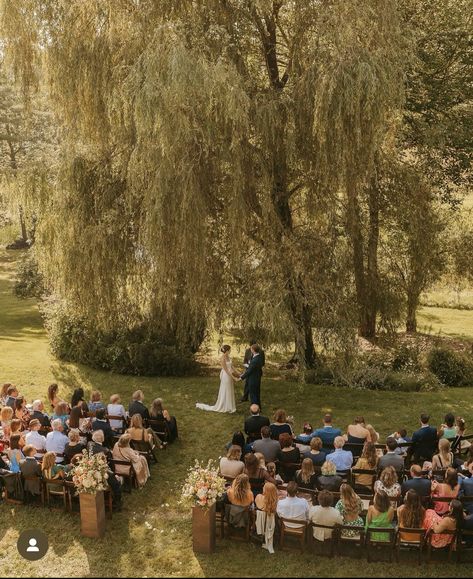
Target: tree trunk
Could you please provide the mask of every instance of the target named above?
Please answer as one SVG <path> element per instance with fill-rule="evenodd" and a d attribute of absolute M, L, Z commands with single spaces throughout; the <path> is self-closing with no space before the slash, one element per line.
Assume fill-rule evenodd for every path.
<path fill-rule="evenodd" d="M 23 208 L 20 204 L 19 207 L 19 217 L 21 230 L 21 234 L 23 242 L 26 244 L 28 240 L 28 237 L 26 225 L 24 217 L 24 213 Z"/>
<path fill-rule="evenodd" d="M 369 217 L 368 248 L 367 254 L 366 291 L 367 303 L 364 305 L 365 309 L 365 313 L 364 317 L 365 321 L 365 332 L 361 335 L 366 338 L 373 339 L 376 335 L 376 325 L 378 309 L 378 255 L 379 233 L 379 191 L 376 178 L 374 178 L 368 191 Z"/>
<path fill-rule="evenodd" d="M 417 320 L 416 316 L 418 307 L 419 295 L 415 293 L 409 293 L 408 296 L 407 306 L 406 327 L 406 333 L 417 333 Z"/>

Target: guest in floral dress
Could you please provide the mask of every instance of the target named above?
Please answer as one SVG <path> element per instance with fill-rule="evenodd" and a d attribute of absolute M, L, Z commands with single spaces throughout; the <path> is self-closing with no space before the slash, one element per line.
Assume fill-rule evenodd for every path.
<path fill-rule="evenodd" d="M 363 504 L 360 498 L 348 484 L 345 483 L 340 486 L 340 499 L 334 507 L 339 511 L 343 518 L 343 525 L 354 527 L 364 526 L 364 522 L 361 516 L 360 516 L 363 511 Z M 357 537 L 359 534 L 359 530 L 355 529 L 343 529 L 342 536 L 347 537 Z"/>
<path fill-rule="evenodd" d="M 375 482 L 374 487 L 374 492 L 383 491 L 386 493 L 389 498 L 393 499 L 393 498 L 397 499 L 401 494 L 401 487 L 398 481 L 398 476 L 393 466 L 388 466 L 381 471 L 380 479 Z M 394 509 L 398 506 L 396 501 L 391 501 L 391 505 Z"/>
<path fill-rule="evenodd" d="M 442 533 L 445 531 L 454 531 L 462 527 L 464 519 L 463 507 L 459 500 L 455 499 L 451 501 L 448 512 L 442 517 L 432 509 L 428 509 L 425 514 L 423 526 L 426 530 L 432 532 L 430 539 L 431 545 L 435 548 L 442 548 L 448 546 L 452 541 L 455 536 Z"/>

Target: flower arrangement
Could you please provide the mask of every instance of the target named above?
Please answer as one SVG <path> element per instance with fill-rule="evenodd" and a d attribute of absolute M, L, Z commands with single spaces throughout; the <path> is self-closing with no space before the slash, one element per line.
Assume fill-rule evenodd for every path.
<path fill-rule="evenodd" d="M 77 461 L 71 472 L 72 476 L 72 480 L 78 494 L 84 493 L 95 494 L 98 492 L 106 490 L 108 486 L 107 482 L 108 478 L 108 464 L 105 456 L 101 453 L 95 454 L 89 453 L 85 449 L 80 457 Z"/>
<path fill-rule="evenodd" d="M 203 508 L 209 508 L 224 494 L 225 488 L 225 479 L 220 476 L 218 470 L 210 459 L 206 466 L 201 465 L 197 459 L 194 466 L 190 469 L 182 490 L 182 498 L 181 502 L 190 506 L 199 506 Z"/>

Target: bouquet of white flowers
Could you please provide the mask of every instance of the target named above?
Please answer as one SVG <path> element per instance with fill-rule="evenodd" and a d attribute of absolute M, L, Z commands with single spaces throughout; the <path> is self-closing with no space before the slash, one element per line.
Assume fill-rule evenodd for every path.
<path fill-rule="evenodd" d="M 107 479 L 108 481 L 108 466 L 106 458 L 102 453 L 96 454 L 88 453 L 87 450 L 84 450 L 81 457 L 77 462 L 71 471 L 72 475 L 72 480 L 78 494 L 85 493 L 95 494 L 108 488 Z"/>
<path fill-rule="evenodd" d="M 203 508 L 209 508 L 222 496 L 225 490 L 225 479 L 219 475 L 218 470 L 210 460 L 205 467 L 196 460 L 195 466 L 190 469 L 186 480 L 182 490 L 182 503 L 192 506 L 199 506 Z"/>

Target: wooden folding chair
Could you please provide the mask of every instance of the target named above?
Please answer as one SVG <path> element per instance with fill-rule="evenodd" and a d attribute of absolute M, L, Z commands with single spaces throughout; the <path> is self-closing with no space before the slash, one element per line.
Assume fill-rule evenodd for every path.
<path fill-rule="evenodd" d="M 421 565 L 423 552 L 425 546 L 426 530 L 422 528 L 412 528 L 398 527 L 396 535 L 396 559 L 398 563 L 399 561 L 400 550 L 416 550 L 418 553 L 418 564 Z M 409 534 L 412 538 L 407 539 L 400 536 L 405 534 Z"/>
<path fill-rule="evenodd" d="M 148 425 L 159 438 L 163 442 L 167 444 L 163 446 L 166 449 L 170 439 L 170 434 L 168 425 L 166 419 L 162 419 L 150 418 L 148 421 Z"/>
<path fill-rule="evenodd" d="M 341 555 L 341 550 L 343 546 L 354 546 L 355 548 L 359 547 L 359 554 L 361 559 L 365 545 L 365 527 L 360 525 L 361 526 L 345 525 L 339 525 L 338 528 L 337 554 Z"/>
<path fill-rule="evenodd" d="M 432 551 L 447 551 L 448 555 L 448 561 L 450 562 L 452 558 L 452 555 L 456 550 L 458 539 L 458 534 L 457 530 L 453 531 L 442 531 L 441 535 L 451 535 L 452 539 L 449 544 L 444 547 L 435 547 L 432 543 L 432 538 L 435 533 L 431 530 L 429 530 L 426 536 L 427 560 L 430 564 L 432 555 Z"/>
<path fill-rule="evenodd" d="M 224 513 L 225 521 L 227 524 L 227 537 L 234 539 L 249 542 L 250 538 L 251 529 L 253 522 L 253 514 L 252 505 L 245 507 L 240 507 L 227 503 L 224 507 Z M 231 524 L 231 516 L 230 518 L 231 509 L 238 511 L 244 522 L 244 526 L 235 526 Z"/>
<path fill-rule="evenodd" d="M 156 463 L 158 462 L 157 458 L 155 454 L 155 450 L 149 440 L 131 440 L 130 443 L 131 448 L 132 448 L 141 454 L 145 456 L 149 465 L 152 462 Z"/>
<path fill-rule="evenodd" d="M 45 492 L 43 480 L 40 476 L 34 476 L 36 475 L 29 476 L 21 475 L 24 482 L 31 481 L 29 482 L 34 482 L 38 481 L 40 488 L 40 495 L 35 495 L 29 491 L 26 490 L 26 485 L 24 485 L 24 503 L 27 504 L 35 503 L 35 499 L 40 498 L 41 504 L 44 508 L 45 502 Z"/>
<path fill-rule="evenodd" d="M 67 485 L 66 481 L 59 479 L 48 479 L 44 478 L 45 496 L 45 500 L 48 507 L 51 507 L 51 497 L 62 497 L 64 509 L 66 510 L 72 511 L 72 496 L 70 490 Z"/>
<path fill-rule="evenodd" d="M 394 527 L 386 527 L 372 528 L 368 527 L 365 531 L 366 540 L 367 558 L 368 562 L 371 562 L 372 558 L 372 554 L 374 550 L 379 550 L 387 547 L 389 554 L 389 562 L 392 563 L 394 550 L 395 546 L 396 530 Z M 387 539 L 380 539 L 379 535 L 387 536 Z"/>
<path fill-rule="evenodd" d="M 111 420 L 122 423 L 122 427 L 117 430 L 116 428 L 115 431 L 120 433 L 124 433 L 127 427 L 127 419 L 125 416 L 119 415 L 112 415 L 106 414 L 106 418 L 109 422 L 109 424 Z"/>
<path fill-rule="evenodd" d="M 109 461 L 109 465 L 114 473 L 119 477 L 122 477 L 126 483 L 125 487 L 128 493 L 131 493 L 133 488 L 137 488 L 138 486 L 135 472 L 131 461 L 121 460 L 117 460 L 113 459 Z M 129 471 L 126 473 L 122 471 L 124 470 L 119 468 L 120 472 L 117 472 L 117 467 L 126 467 Z"/>
<path fill-rule="evenodd" d="M 464 553 L 473 553 L 473 530 L 462 529 L 459 534 L 457 542 L 457 561 L 461 563 L 463 556 Z"/>
<path fill-rule="evenodd" d="M 323 525 L 310 522 L 308 525 L 308 545 L 316 551 L 317 555 L 326 556 L 332 559 L 336 551 L 339 531 L 338 530 L 338 525 L 330 526 Z M 332 534 L 330 538 L 326 538 L 322 541 L 314 537 L 313 529 L 331 530 Z M 328 545 L 329 548 L 324 548 Z"/>
<path fill-rule="evenodd" d="M 279 545 L 282 551 L 286 549 L 286 538 L 291 537 L 297 539 L 299 542 L 301 551 L 304 552 L 306 542 L 308 523 L 305 521 L 294 519 L 287 519 L 278 515 L 279 527 Z"/>
<path fill-rule="evenodd" d="M 358 469 L 352 468 L 350 475 L 350 485 L 356 490 L 356 486 L 366 486 L 357 484 L 357 477 L 360 475 L 368 475 L 372 477 L 370 486 L 365 488 L 370 488 L 372 494 L 374 494 L 374 486 L 377 476 L 377 471 L 374 469 Z"/>

